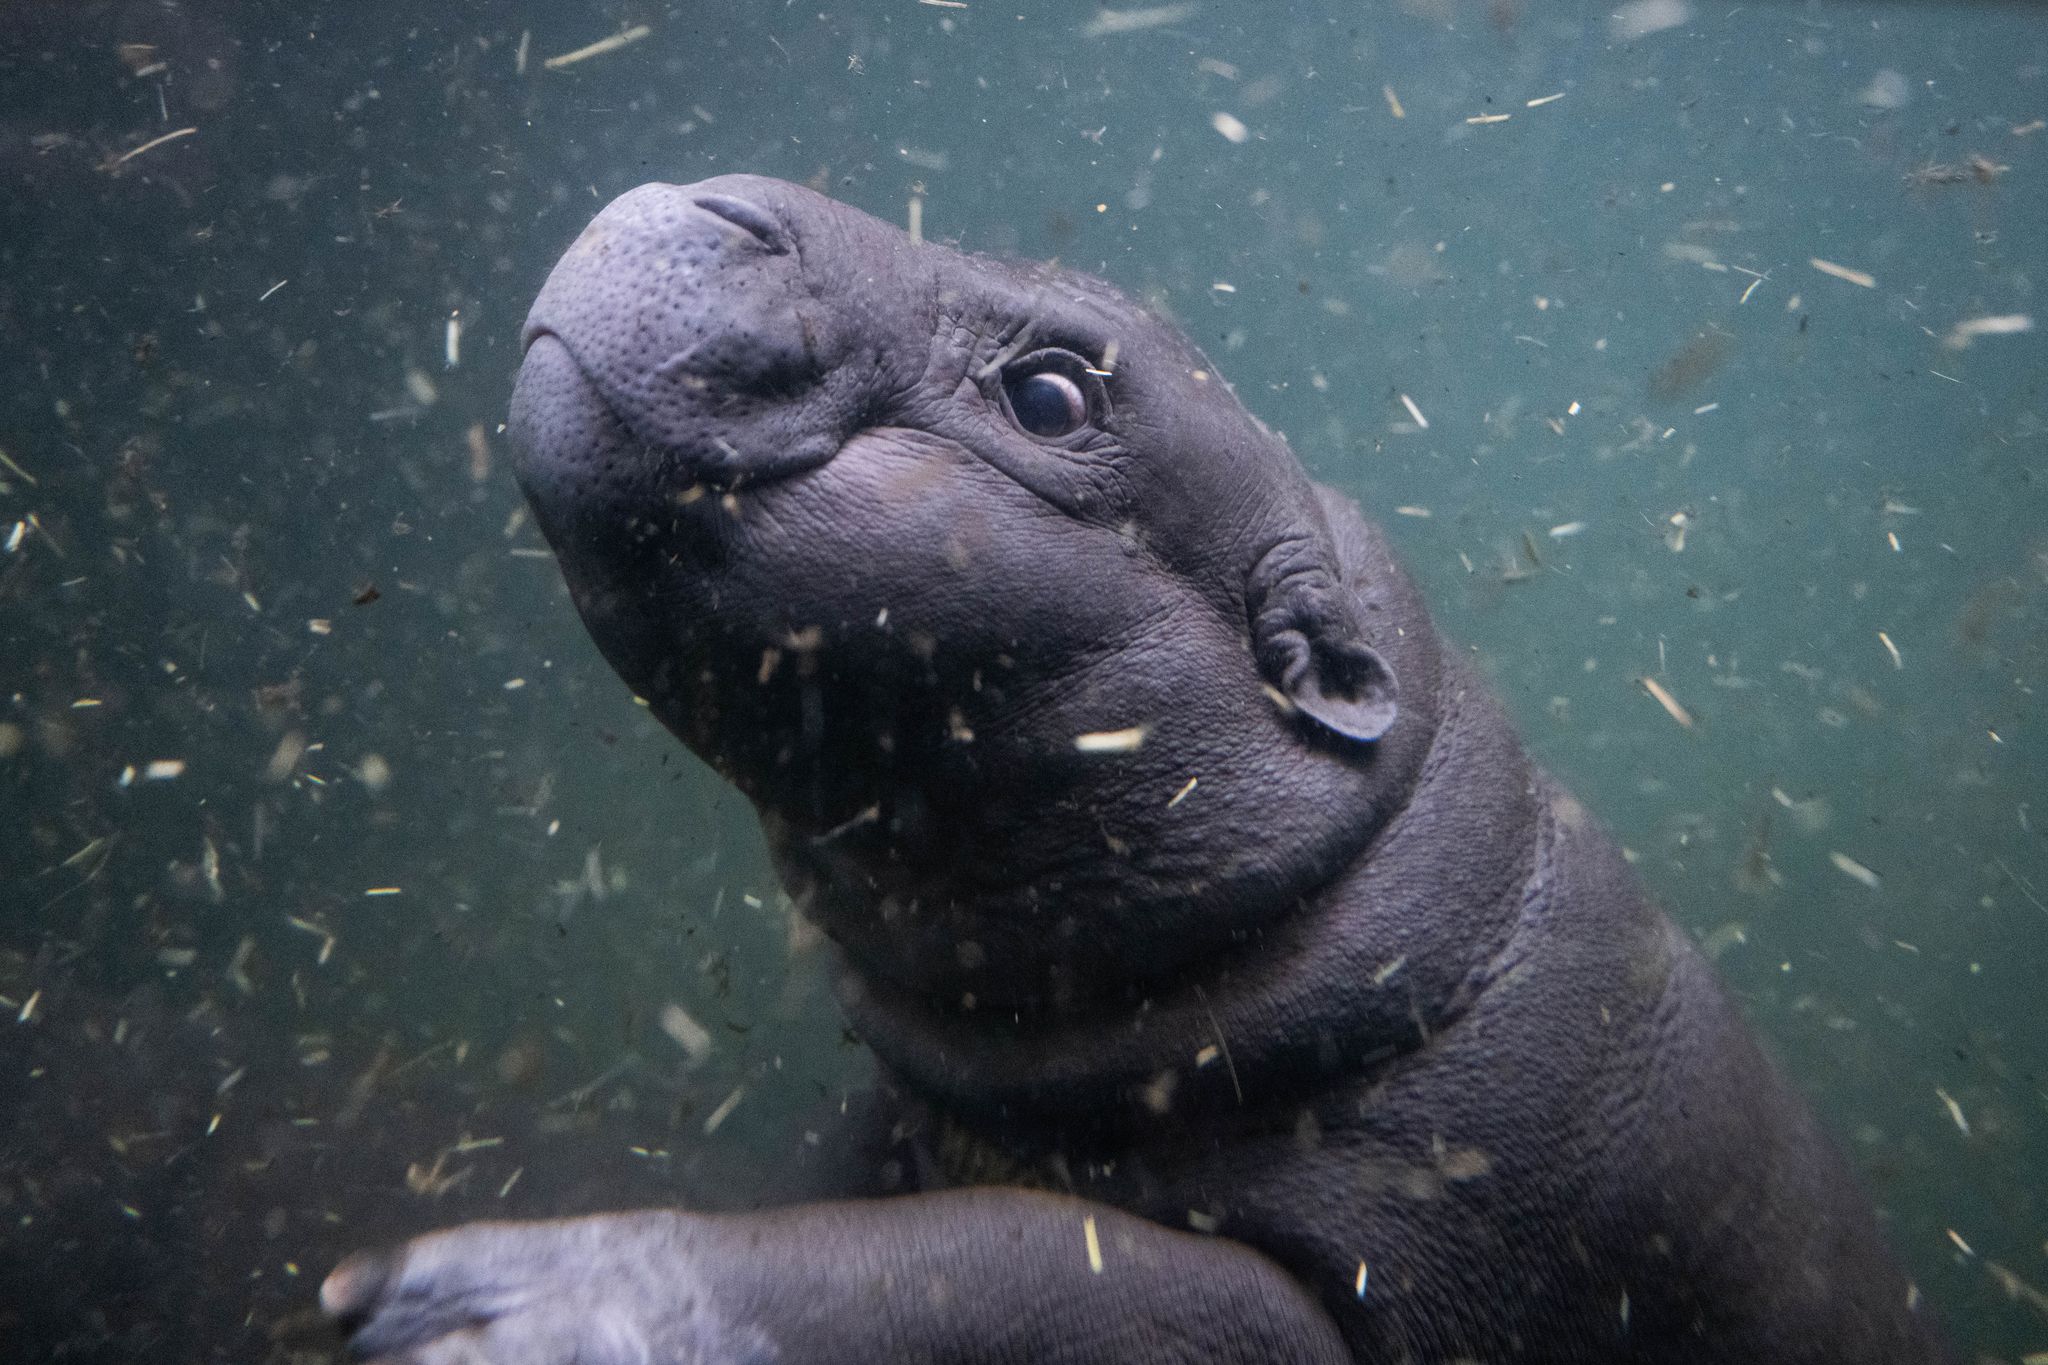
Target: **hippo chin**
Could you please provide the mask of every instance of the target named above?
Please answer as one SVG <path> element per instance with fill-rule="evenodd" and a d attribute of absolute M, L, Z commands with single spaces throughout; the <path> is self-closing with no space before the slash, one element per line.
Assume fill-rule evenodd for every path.
<path fill-rule="evenodd" d="M 1440 639 L 1383 538 L 1344 497 L 1317 485 L 1180 334 L 1100 281 L 1056 268 L 963 255 L 781 181 L 738 176 L 636 189 L 604 209 L 561 260 L 531 311 L 511 419 L 522 482 L 594 640 L 669 729 L 753 800 L 788 892 L 835 943 L 844 1005 L 888 1077 L 874 1120 L 915 1188 L 730 1217 L 666 1211 L 457 1228 L 344 1262 L 321 1292 L 363 1353 L 423 1360 L 1098 1361 L 1933 1361 L 1945 1352 L 1839 1156 L 1751 1039 L 1692 944 L 1648 903 L 1606 835 L 1527 759 L 1492 700 Z"/>

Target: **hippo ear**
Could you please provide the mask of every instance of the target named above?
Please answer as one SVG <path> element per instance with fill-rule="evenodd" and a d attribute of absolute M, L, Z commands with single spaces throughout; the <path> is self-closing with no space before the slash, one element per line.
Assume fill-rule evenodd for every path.
<path fill-rule="evenodd" d="M 1367 743 L 1381 738 L 1392 725 L 1397 713 L 1397 682 L 1391 669 L 1374 650 L 1350 634 L 1291 629 L 1279 632 L 1267 643 L 1276 662 L 1277 690 L 1301 713 L 1335 736 Z"/>
<path fill-rule="evenodd" d="M 1326 533 L 1282 537 L 1257 563 L 1247 584 L 1255 656 L 1265 680 L 1282 701 L 1335 737 L 1361 743 L 1377 741 L 1392 726 L 1397 713 L 1397 682 L 1389 664 L 1364 641 L 1363 603 L 1353 587 L 1345 583 Z"/>

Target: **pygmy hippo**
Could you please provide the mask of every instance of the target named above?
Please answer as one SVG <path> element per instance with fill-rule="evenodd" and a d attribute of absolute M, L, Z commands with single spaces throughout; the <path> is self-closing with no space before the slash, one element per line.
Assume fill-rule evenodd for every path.
<path fill-rule="evenodd" d="M 511 417 L 521 480 L 590 633 L 652 713 L 755 804 L 785 888 L 833 942 L 845 1009 L 901 1100 L 866 1151 L 907 1150 L 905 1189 L 850 1177 L 841 1198 L 731 1216 L 669 1211 L 460 1227 L 343 1262 L 320 1291 L 363 1355 L 422 1361 L 1097 1362 L 1907 1362 L 1944 1357 L 1927 1309 L 1887 1253 L 1855 1178 L 1756 1044 L 1687 937 L 1650 905 L 1596 822 L 1531 763 L 1468 667 L 1439 638 L 1382 534 L 1306 471 L 1173 327 L 1088 275 L 950 250 L 787 182 L 733 176 L 635 189 L 601 211 L 557 265 L 530 313 Z"/>

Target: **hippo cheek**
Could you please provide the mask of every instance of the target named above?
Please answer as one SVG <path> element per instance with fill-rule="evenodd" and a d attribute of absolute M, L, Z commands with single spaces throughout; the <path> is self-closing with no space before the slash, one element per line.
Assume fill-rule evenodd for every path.
<path fill-rule="evenodd" d="M 761 805 L 809 836 L 882 806 L 905 839 L 938 838 L 944 811 L 1032 784 L 1048 741 L 1031 727 L 1045 721 L 1046 700 L 1023 697 L 1018 679 L 1058 678 L 1169 614 L 1171 590 L 1111 533 L 1070 519 L 957 445 L 925 432 L 881 428 L 856 435 L 827 465 L 798 477 L 669 510 L 640 585 L 608 566 L 589 579 L 564 557 L 578 603 L 606 655 L 672 731 Z M 1121 697 L 1097 697 L 1067 723 L 1054 747 L 1071 747 L 1071 734 L 1126 724 Z"/>

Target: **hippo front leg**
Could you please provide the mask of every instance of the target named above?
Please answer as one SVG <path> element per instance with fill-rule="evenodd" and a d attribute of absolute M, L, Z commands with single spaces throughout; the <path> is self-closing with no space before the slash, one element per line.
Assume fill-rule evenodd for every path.
<path fill-rule="evenodd" d="M 1242 1244 L 1172 1230 L 1086 1201 L 1007 1188 L 982 1188 L 880 1200 L 824 1203 L 744 1216 L 652 1211 L 535 1222 L 478 1223 L 427 1235 L 392 1250 L 353 1255 L 327 1278 L 320 1299 L 364 1357 L 429 1365 L 490 1361 L 492 1365 L 651 1365 L 930 1362 L 934 1365 L 1025 1365 L 1029 1362 L 1348 1362 L 1337 1328 L 1309 1293 L 1275 1264 Z"/>

